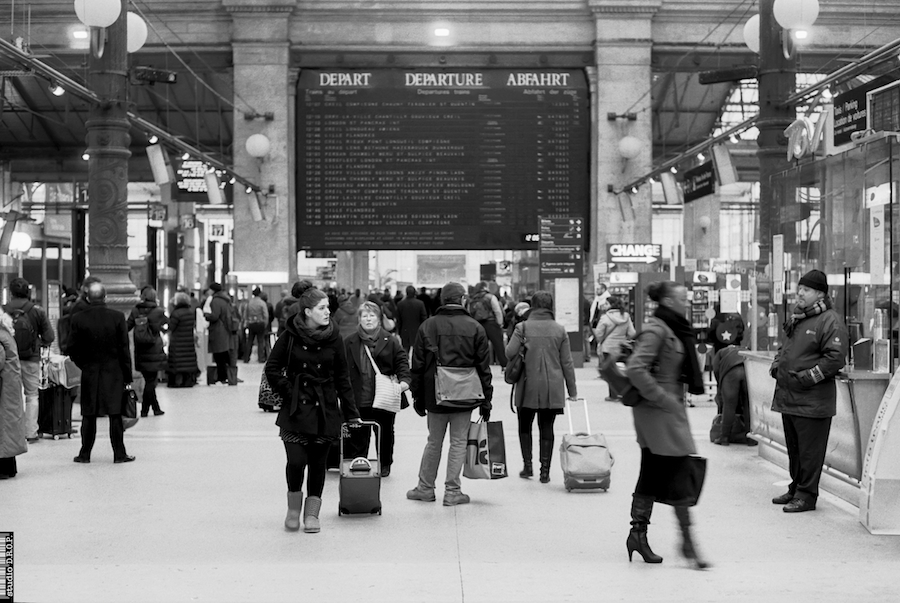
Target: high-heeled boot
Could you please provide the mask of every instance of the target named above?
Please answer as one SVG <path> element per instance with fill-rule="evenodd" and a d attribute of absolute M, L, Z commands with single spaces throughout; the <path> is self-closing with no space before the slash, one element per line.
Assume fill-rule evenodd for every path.
<path fill-rule="evenodd" d="M 303 494 L 301 491 L 295 492 L 288 491 L 287 495 L 288 509 L 284 524 L 285 529 L 291 531 L 295 531 L 299 530 L 300 524 L 300 518 L 303 498 Z"/>
<path fill-rule="evenodd" d="M 684 506 L 675 506 L 675 513 L 679 523 L 682 535 L 682 553 L 685 558 L 693 564 L 694 568 L 700 570 L 705 569 L 711 566 L 709 562 L 701 558 L 698 553 L 692 537 L 691 528 L 691 521 L 689 508 Z"/>
<path fill-rule="evenodd" d="M 533 476 L 532 449 L 533 446 L 532 441 L 531 434 L 524 434 L 520 433 L 519 435 L 520 445 L 523 459 L 524 469 L 518 474 L 523 478 L 529 478 Z"/>
<path fill-rule="evenodd" d="M 304 533 L 318 533 L 320 530 L 319 512 L 321 507 L 321 497 L 315 496 L 310 496 L 306 498 L 306 507 L 304 513 Z"/>
<path fill-rule="evenodd" d="M 634 493 L 631 511 L 631 529 L 626 544 L 630 563 L 634 551 L 638 552 L 646 563 L 651 563 L 655 564 L 662 563 L 663 558 L 655 554 L 651 549 L 647 539 L 647 531 L 654 502 L 653 498 L 638 495 Z"/>
<path fill-rule="evenodd" d="M 539 442 L 540 449 L 539 453 L 541 466 L 540 469 L 540 477 L 539 479 L 541 483 L 550 483 L 550 468 L 552 457 L 553 439 L 541 438 Z"/>

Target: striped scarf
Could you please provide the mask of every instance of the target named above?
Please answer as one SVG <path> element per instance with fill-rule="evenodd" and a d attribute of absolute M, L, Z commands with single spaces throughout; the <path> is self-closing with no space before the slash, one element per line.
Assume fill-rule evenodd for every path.
<path fill-rule="evenodd" d="M 786 320 L 783 326 L 784 331 L 789 338 L 792 337 L 794 330 L 799 323 L 807 318 L 821 314 L 833 306 L 831 298 L 827 296 L 807 308 L 800 308 L 799 306 L 795 306 L 791 315 Z"/>

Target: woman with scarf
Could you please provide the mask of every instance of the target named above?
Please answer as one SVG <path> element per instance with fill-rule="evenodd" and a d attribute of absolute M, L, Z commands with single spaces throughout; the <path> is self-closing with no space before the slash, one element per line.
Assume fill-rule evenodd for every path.
<path fill-rule="evenodd" d="M 16 457 L 27 452 L 25 425 L 24 402 L 22 392 L 21 369 L 14 334 L 13 320 L 8 314 L 0 309 L 0 373 L 0 434 L 0 480 L 14 478 L 17 473 Z"/>
<path fill-rule="evenodd" d="M 281 395 L 284 402 L 276 420 L 287 456 L 288 510 L 284 525 L 287 530 L 299 530 L 303 501 L 302 488 L 305 471 L 307 490 L 303 524 L 305 533 L 320 532 L 319 514 L 327 469 L 328 452 L 334 441 L 341 437 L 343 422 L 359 423 L 359 414 L 353 394 L 343 342 L 338 331 L 330 320 L 329 301 L 325 293 L 314 288 L 309 281 L 298 283 L 298 312 L 288 321 L 285 331 L 277 341 L 265 366 L 265 374 L 273 390 Z"/>
<path fill-rule="evenodd" d="M 692 326 L 685 317 L 687 306 L 687 292 L 685 287 L 670 280 L 651 284 L 648 288 L 648 296 L 659 305 L 653 316 L 647 321 L 627 362 L 627 376 L 642 398 L 633 409 L 634 424 L 641 451 L 641 467 L 631 506 L 632 527 L 626 543 L 630 561 L 636 550 L 647 563 L 662 563 L 662 557 L 654 554 L 647 541 L 647 531 L 654 502 L 667 500 L 669 491 L 680 489 L 675 481 L 685 474 L 684 465 L 696 451 L 684 405 L 683 392 L 685 383 L 690 393 L 703 393 L 703 384 Z M 709 565 L 699 557 L 692 539 L 690 512 L 687 506 L 675 504 L 674 508 L 682 533 L 682 554 L 696 569 L 704 569 Z"/>
<path fill-rule="evenodd" d="M 358 326 L 355 332 L 347 337 L 344 341 L 354 395 L 362 419 L 377 422 L 380 427 L 380 441 L 381 477 L 388 477 L 393 461 L 395 413 L 372 407 L 375 391 L 375 370 L 372 364 L 372 358 L 381 373 L 399 380 L 402 392 L 408 391 L 411 379 L 407 355 L 399 339 L 383 328 L 381 308 L 375 302 L 367 301 L 360 305 L 358 311 Z M 371 430 L 367 427 L 351 431 L 349 440 L 344 442 L 344 459 L 368 456 Z"/>

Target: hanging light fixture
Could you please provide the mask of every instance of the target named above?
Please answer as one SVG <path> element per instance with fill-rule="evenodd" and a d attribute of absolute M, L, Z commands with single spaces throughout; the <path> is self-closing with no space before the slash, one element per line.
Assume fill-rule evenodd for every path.
<path fill-rule="evenodd" d="M 744 41 L 748 48 L 759 55 L 760 47 L 760 16 L 757 14 L 751 17 L 745 24 L 743 30 L 743 35 Z"/>
<path fill-rule="evenodd" d="M 701 152 L 697 154 L 697 160 L 702 163 L 703 162 L 706 160 L 706 156 Z"/>
<path fill-rule="evenodd" d="M 270 152 L 271 144 L 268 138 L 262 134 L 255 134 L 248 137 L 245 143 L 245 150 L 253 157 L 260 159 L 264 158 Z"/>
<path fill-rule="evenodd" d="M 190 159 L 190 154 L 186 152 L 181 157 L 183 161 L 186 161 Z"/>
<path fill-rule="evenodd" d="M 148 140 L 149 144 L 156 144 L 159 140 L 159 138 L 155 135 L 151 135 L 149 139 Z"/>
<path fill-rule="evenodd" d="M 148 34 L 148 29 L 146 24 L 142 18 L 137 14 L 129 11 L 127 14 L 127 36 L 126 47 L 128 53 L 133 53 L 138 51 L 145 44 Z"/>
<path fill-rule="evenodd" d="M 677 174 L 678 172 L 678 170 L 676 166 L 672 166 L 669 171 L 673 174 Z"/>
<path fill-rule="evenodd" d="M 626 159 L 634 159 L 640 154 L 644 146 L 644 144 L 642 140 L 636 137 L 628 135 L 618 141 L 617 148 L 619 155 Z"/>
<path fill-rule="evenodd" d="M 88 151 L 85 151 L 82 155 L 82 159 L 85 161 L 87 161 L 90 159 L 90 155 Z"/>
<path fill-rule="evenodd" d="M 60 85 L 56 82 L 51 80 L 48 88 L 51 93 L 55 96 L 59 97 L 65 94 L 65 89 Z"/>

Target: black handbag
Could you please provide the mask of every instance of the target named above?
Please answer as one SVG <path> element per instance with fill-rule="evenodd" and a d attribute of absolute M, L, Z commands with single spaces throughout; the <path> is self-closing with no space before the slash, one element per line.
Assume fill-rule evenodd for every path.
<path fill-rule="evenodd" d="M 522 336 L 523 340 L 522 345 L 516 355 L 508 361 L 504 371 L 504 379 L 507 384 L 516 384 L 521 378 L 524 371 L 525 363 L 525 345 L 527 341 L 525 334 L 525 324 L 523 321 L 522 326 Z"/>
<path fill-rule="evenodd" d="M 673 506 L 696 506 L 701 493 L 705 479 L 707 459 L 696 455 L 690 455 L 683 458 L 674 470 L 668 483 L 668 489 L 664 494 L 657 496 L 656 502 Z"/>
<path fill-rule="evenodd" d="M 128 387 L 123 391 L 122 406 L 122 413 L 123 418 L 133 419 L 137 417 L 137 405 L 138 397 L 136 392 L 132 388 Z"/>

